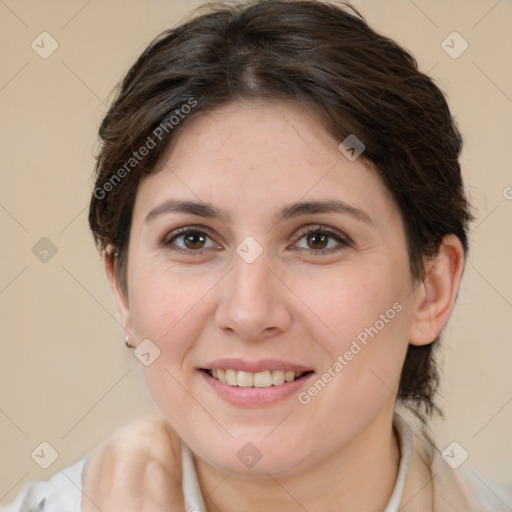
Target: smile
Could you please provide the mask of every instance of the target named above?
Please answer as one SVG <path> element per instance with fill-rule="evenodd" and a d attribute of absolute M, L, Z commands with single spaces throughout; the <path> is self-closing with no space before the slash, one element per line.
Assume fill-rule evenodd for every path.
<path fill-rule="evenodd" d="M 228 369 L 227 370 L 218 368 L 205 370 L 210 376 L 219 381 L 230 386 L 241 387 L 251 387 L 262 388 L 282 385 L 286 382 L 292 382 L 310 372 L 300 372 L 280 370 L 267 370 L 254 373 L 242 370 Z"/>
<path fill-rule="evenodd" d="M 210 388 L 222 401 L 227 402 L 238 407 L 249 407 L 256 408 L 274 405 L 293 398 L 307 383 L 316 374 L 313 369 L 294 362 L 280 359 L 271 359 L 249 360 L 242 358 L 231 357 L 209 361 L 198 367 L 199 373 Z"/>

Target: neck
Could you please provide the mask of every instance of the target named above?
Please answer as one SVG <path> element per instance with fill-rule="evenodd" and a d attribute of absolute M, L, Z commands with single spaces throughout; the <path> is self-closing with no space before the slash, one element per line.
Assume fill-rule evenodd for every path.
<path fill-rule="evenodd" d="M 295 512 L 301 509 L 310 512 L 352 512 L 356 510 L 376 512 L 384 510 L 388 502 L 394 487 L 398 471 L 400 452 L 398 441 L 392 427 L 392 418 L 393 410 L 384 411 L 363 431 L 347 445 L 338 450 L 320 464 L 300 473 L 280 478 L 254 479 L 242 478 L 233 473 L 222 473 L 196 457 L 196 467 L 200 486 L 204 497 L 208 512 L 255 512 L 263 510 L 278 510 L 282 512 Z"/>

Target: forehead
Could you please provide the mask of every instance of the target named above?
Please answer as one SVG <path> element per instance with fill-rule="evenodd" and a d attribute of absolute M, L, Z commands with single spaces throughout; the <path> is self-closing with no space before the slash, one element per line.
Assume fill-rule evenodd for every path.
<path fill-rule="evenodd" d="M 158 203 L 173 198 L 187 199 L 209 203 L 239 214 L 251 212 L 253 216 L 267 212 L 271 214 L 281 205 L 303 200 L 338 199 L 364 210 L 378 212 L 381 219 L 387 221 L 397 212 L 391 196 L 376 173 L 361 158 L 351 162 L 338 149 L 339 144 L 302 105 L 292 102 L 267 103 L 235 102 L 202 114 L 188 121 L 172 142 L 161 162 L 161 170 L 142 181 L 137 195 L 136 208 L 141 213 L 147 212 Z"/>

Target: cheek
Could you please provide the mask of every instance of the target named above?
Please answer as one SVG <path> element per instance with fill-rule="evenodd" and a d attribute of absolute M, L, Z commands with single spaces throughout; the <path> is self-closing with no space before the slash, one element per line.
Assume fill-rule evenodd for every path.
<path fill-rule="evenodd" d="M 162 264 L 143 272 L 144 265 L 140 264 L 141 271 L 133 273 L 130 288 L 130 311 L 133 328 L 139 338 L 150 338 L 160 345 L 162 350 L 173 349 L 178 351 L 194 340 L 189 334 L 184 334 L 183 330 L 192 329 L 200 324 L 199 317 L 203 310 L 201 302 L 213 285 L 212 277 L 189 276 L 183 275 L 177 270 Z"/>
<path fill-rule="evenodd" d="M 319 375 L 321 381 L 329 381 L 324 388 L 330 390 L 324 393 L 321 382 L 317 387 L 322 389 L 321 393 L 311 388 L 311 394 L 318 397 L 317 406 L 324 400 L 342 405 L 359 414 L 364 408 L 380 405 L 396 390 L 408 343 L 407 336 L 410 317 L 406 276 L 400 281 L 402 273 L 391 267 L 384 270 L 377 265 L 372 268 L 360 269 L 356 268 L 330 275 L 328 282 L 307 288 L 309 305 L 318 318 L 311 320 L 311 331 L 328 355 L 324 362 L 323 374 Z M 307 293 L 305 288 L 301 293 Z"/>
<path fill-rule="evenodd" d="M 391 322 L 398 314 L 393 304 L 402 301 L 404 295 L 402 283 L 397 280 L 397 273 L 390 269 L 369 268 L 365 267 L 359 268 L 352 266 L 328 273 L 314 275 L 306 280 L 296 280 L 295 294 L 301 298 L 309 311 L 304 317 L 309 319 L 310 327 L 314 330 L 337 352 L 343 349 L 346 342 L 355 338 L 360 334 L 364 338 L 365 329 L 369 328 L 377 322 L 378 331 L 389 330 L 389 326 L 398 322 Z M 384 325 L 380 315 L 384 315 Z"/>
<path fill-rule="evenodd" d="M 130 305 L 133 329 L 138 340 L 149 339 L 156 345 L 157 358 L 149 366 L 141 365 L 148 390 L 156 404 L 167 417 L 173 418 L 179 410 L 181 416 L 186 417 L 186 412 L 190 407 L 190 396 L 185 390 L 192 371 L 196 371 L 191 366 L 189 357 L 209 315 L 205 298 L 212 285 L 209 279 L 186 279 L 169 270 L 155 269 L 153 271 L 138 275 L 133 281 L 133 300 Z"/>
<path fill-rule="evenodd" d="M 160 267 L 147 272 L 134 273 L 132 282 L 133 298 L 130 304 L 132 326 L 138 340 L 149 339 L 156 345 L 158 355 L 151 364 L 141 366 L 148 390 L 155 403 L 166 417 L 175 418 L 178 410 L 180 417 L 186 417 L 191 404 L 190 396 L 185 390 L 191 370 L 187 357 L 200 335 L 201 327 L 205 320 L 205 304 L 202 300 L 210 287 L 210 283 L 200 279 L 185 279 L 175 271 Z"/>

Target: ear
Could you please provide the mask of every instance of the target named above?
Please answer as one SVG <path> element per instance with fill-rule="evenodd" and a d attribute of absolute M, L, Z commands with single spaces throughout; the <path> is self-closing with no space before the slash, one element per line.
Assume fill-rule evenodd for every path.
<path fill-rule="evenodd" d="M 409 336 L 409 343 L 413 345 L 424 345 L 433 342 L 447 322 L 452 311 L 463 272 L 464 264 L 464 251 L 458 236 L 451 234 L 445 236 L 435 257 L 430 260 L 427 266 L 427 273 L 425 278 L 415 291 L 416 298 L 414 315 Z"/>
<path fill-rule="evenodd" d="M 113 295 L 119 321 L 123 328 L 123 332 L 124 336 L 129 336 L 132 332 L 131 318 L 128 301 L 128 298 L 122 289 L 117 277 L 116 272 L 115 262 L 110 248 L 107 248 L 104 255 L 104 260 L 105 268 L 108 279 Z"/>

